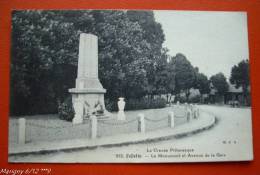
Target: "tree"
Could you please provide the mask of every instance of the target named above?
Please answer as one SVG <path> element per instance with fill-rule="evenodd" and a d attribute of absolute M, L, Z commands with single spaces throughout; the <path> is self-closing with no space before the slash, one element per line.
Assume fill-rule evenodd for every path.
<path fill-rule="evenodd" d="M 135 23 L 139 24 L 143 31 L 143 39 L 147 42 L 149 46 L 148 61 L 144 68 L 146 71 L 148 84 L 146 88 L 146 93 L 150 94 L 152 96 L 151 97 L 155 94 L 165 93 L 166 89 L 165 88 L 165 82 L 167 75 L 166 67 L 167 63 L 166 61 L 167 53 L 167 49 L 162 47 L 162 45 L 165 39 L 165 37 L 160 23 L 156 22 L 155 20 L 153 11 L 137 11 L 129 10 L 131 11 L 127 11 L 127 16 L 129 20 Z"/>
<path fill-rule="evenodd" d="M 11 112 L 16 111 L 15 114 L 44 113 L 55 112 L 56 109 L 55 104 L 58 98 L 58 92 L 67 92 L 67 88 L 72 81 L 66 81 L 61 84 L 60 83 L 56 73 L 57 67 L 65 63 L 66 64 L 72 60 L 77 59 L 74 45 L 76 40 L 74 28 L 72 24 L 61 20 L 59 16 L 53 15 L 57 12 L 49 11 L 31 11 L 14 11 L 12 21 L 12 38 L 11 73 Z M 73 77 L 72 73 L 64 74 L 61 76 L 69 75 Z M 70 68 L 64 71 L 72 70 Z M 67 80 L 73 80 L 71 79 L 67 77 Z M 58 19 L 61 22 L 57 22 Z"/>
<path fill-rule="evenodd" d="M 166 68 L 167 72 L 167 83 L 166 85 L 167 93 L 169 93 L 173 95 L 176 87 L 176 67 L 175 63 L 173 59 L 170 59 L 170 56 L 168 56 L 168 63 Z"/>
<path fill-rule="evenodd" d="M 202 73 L 199 73 L 199 71 L 196 75 L 196 83 L 195 88 L 199 89 L 199 90 L 201 94 L 205 94 L 209 93 L 210 89 L 209 85 L 210 85 L 209 81 L 207 77 L 207 76 Z"/>
<path fill-rule="evenodd" d="M 149 63 L 149 59 L 148 57 L 150 46 L 144 38 L 144 32 L 138 23 L 130 21 L 124 11 L 92 11 L 94 18 L 96 18 L 94 26 L 95 26 L 95 31 L 99 38 L 99 71 L 100 79 L 103 85 L 107 90 L 106 97 L 112 100 L 116 100 L 119 96 L 123 96 L 127 98 L 139 98 L 144 96 L 146 90 L 147 84 L 147 73 L 146 68 Z"/>
<path fill-rule="evenodd" d="M 131 22 L 136 22 L 140 25 L 144 32 L 143 37 L 150 46 L 150 52 L 149 56 L 151 60 L 155 59 L 159 59 L 162 55 L 162 45 L 165 39 L 165 37 L 160 23 L 156 22 L 155 20 L 153 11 L 139 11 L 129 10 L 131 11 L 127 11 L 127 16 Z"/>
<path fill-rule="evenodd" d="M 219 73 L 215 75 L 211 76 L 210 80 L 215 88 L 216 88 L 218 94 L 220 95 L 224 95 L 225 93 L 226 91 L 227 93 L 228 88 L 228 84 L 226 80 L 226 78 L 223 73 L 219 72 L 221 73 Z"/>
<path fill-rule="evenodd" d="M 248 92 L 248 88 L 250 84 L 249 67 L 249 63 L 248 58 L 247 60 L 243 60 L 236 65 L 233 66 L 231 70 L 231 74 L 230 81 L 231 83 L 236 85 L 236 88 L 242 87 L 243 93 L 244 96 L 246 100 L 246 104 L 248 104 L 247 98 Z"/>
<path fill-rule="evenodd" d="M 172 61 L 175 65 L 175 93 L 179 93 L 183 90 L 186 94 L 187 99 L 189 95 L 189 90 L 192 86 L 193 87 L 195 79 L 195 71 L 193 67 L 189 61 L 187 59 L 185 55 L 178 53 L 174 58 L 173 56 Z"/>

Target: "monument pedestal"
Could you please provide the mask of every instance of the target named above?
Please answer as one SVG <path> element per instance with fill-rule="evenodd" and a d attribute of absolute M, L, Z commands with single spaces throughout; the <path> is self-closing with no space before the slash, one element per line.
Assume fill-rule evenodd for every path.
<path fill-rule="evenodd" d="M 104 95 L 106 92 L 106 90 L 104 89 L 80 89 L 72 88 L 74 89 L 69 89 L 69 91 L 72 95 L 72 103 L 74 104 L 75 116 L 74 118 L 78 121 L 82 121 L 83 123 L 83 116 L 91 115 L 96 112 L 97 105 L 101 105 L 103 109 L 103 117 L 107 117 L 109 116 L 109 112 L 105 109 L 104 96 Z M 77 113 L 75 109 L 77 109 L 77 107 L 80 108 L 82 108 L 82 111 L 78 110 L 79 111 L 78 113 L 81 119 L 76 119 Z"/>

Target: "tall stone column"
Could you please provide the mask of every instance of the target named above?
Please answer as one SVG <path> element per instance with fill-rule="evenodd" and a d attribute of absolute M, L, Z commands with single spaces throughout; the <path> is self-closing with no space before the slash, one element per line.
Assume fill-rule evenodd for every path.
<path fill-rule="evenodd" d="M 76 88 L 69 89 L 69 91 L 72 95 L 72 102 L 75 109 L 77 108 L 75 111 L 75 116 L 72 122 L 76 124 L 78 123 L 82 123 L 84 115 L 91 115 L 95 110 L 97 104 L 101 105 L 106 113 L 104 101 L 104 94 L 106 91 L 101 84 L 98 77 L 98 39 L 96 35 L 82 33 L 81 35 L 80 33 L 79 50 L 78 67 L 76 83 Z M 80 107 L 75 107 L 78 103 Z M 83 108 L 79 110 L 78 108 Z"/>

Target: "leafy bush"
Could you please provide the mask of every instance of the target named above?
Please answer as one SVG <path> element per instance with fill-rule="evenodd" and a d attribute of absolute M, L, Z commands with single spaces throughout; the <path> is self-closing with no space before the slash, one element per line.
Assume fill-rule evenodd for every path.
<path fill-rule="evenodd" d="M 202 99 L 201 103 L 206 104 L 208 104 L 210 101 L 209 97 L 202 97 Z"/>
<path fill-rule="evenodd" d="M 199 90 L 200 89 L 196 89 L 192 88 L 189 90 L 190 92 L 188 99 L 188 102 L 191 103 L 200 103 L 201 99 L 200 96 L 201 98 L 201 94 Z"/>
<path fill-rule="evenodd" d="M 196 95 L 194 96 L 189 96 L 189 103 L 200 103 L 200 95 Z"/>
<path fill-rule="evenodd" d="M 147 98 L 143 98 L 141 99 L 130 99 L 126 101 L 126 103 L 125 110 L 129 110 L 144 109 L 149 109 L 162 108 L 166 106 L 166 102 L 167 103 L 165 99 L 161 98 L 153 99 L 151 100 Z"/>
<path fill-rule="evenodd" d="M 185 103 L 189 101 L 187 99 L 186 96 L 176 96 L 175 98 L 175 102 L 179 101 L 181 103 Z"/>
<path fill-rule="evenodd" d="M 105 106 L 108 111 L 117 111 L 118 109 L 117 105 L 117 101 L 115 100 L 105 99 Z"/>
<path fill-rule="evenodd" d="M 72 101 L 71 95 L 70 97 L 68 97 L 63 101 L 65 102 L 61 103 L 59 101 L 58 106 L 58 114 L 59 118 L 63 120 L 72 121 L 72 120 L 74 117 L 75 112 L 74 111 Z"/>

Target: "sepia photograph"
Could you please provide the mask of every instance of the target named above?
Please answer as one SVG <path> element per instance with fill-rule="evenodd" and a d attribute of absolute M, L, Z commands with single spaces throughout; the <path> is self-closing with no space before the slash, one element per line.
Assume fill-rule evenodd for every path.
<path fill-rule="evenodd" d="M 251 105 L 250 66 L 248 35 L 247 13 L 242 11 L 191 11 L 169 10 L 129 10 L 12 10 L 11 35 L 10 81 L 10 99 L 8 145 L 8 161 L 16 163 L 145 163 L 191 162 L 253 161 Z"/>

